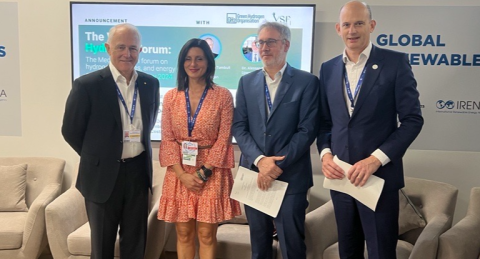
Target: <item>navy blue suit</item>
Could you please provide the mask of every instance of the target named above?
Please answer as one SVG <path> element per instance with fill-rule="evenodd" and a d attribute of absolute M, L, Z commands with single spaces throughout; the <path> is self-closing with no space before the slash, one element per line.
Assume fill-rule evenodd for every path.
<path fill-rule="evenodd" d="M 319 115 L 320 127 L 317 144 L 320 153 L 325 148 L 330 148 L 333 155 L 337 155 L 342 160 L 352 164 L 368 157 L 377 149 L 383 151 L 391 161 L 378 169 L 375 175 L 385 180 L 384 189 L 375 213 L 346 195 L 332 191 L 332 195 L 339 231 L 339 240 L 340 254 L 342 258 L 363 258 L 364 234 L 369 252 L 369 258 L 396 258 L 387 252 L 395 247 L 398 233 L 398 190 L 404 186 L 404 180 L 402 158 L 407 149 L 417 136 L 423 126 L 418 93 L 415 80 L 406 54 L 380 48 L 373 46 L 366 64 L 366 72 L 352 116 L 350 117 L 344 95 L 345 88 L 344 81 L 345 65 L 340 55 L 322 64 L 320 72 L 320 111 Z"/>
<path fill-rule="evenodd" d="M 317 77 L 304 71 L 293 68 L 287 64 L 275 97 L 271 112 L 268 115 L 265 94 L 265 76 L 261 69 L 241 77 L 236 97 L 236 105 L 232 130 L 242 153 L 239 165 L 249 169 L 259 171 L 254 165 L 254 161 L 259 155 L 272 156 L 285 156 L 284 160 L 276 162 L 283 172 L 277 179 L 289 183 L 286 196 L 275 222 L 284 259 L 291 258 L 300 259 L 305 257 L 304 230 L 305 210 L 308 205 L 306 194 L 309 188 L 313 185 L 310 147 L 316 137 L 317 127 L 316 121 L 318 109 L 318 96 L 319 86 Z M 273 224 L 271 217 L 258 211 L 246 206 L 246 212 L 250 227 L 253 258 L 271 258 Z"/>

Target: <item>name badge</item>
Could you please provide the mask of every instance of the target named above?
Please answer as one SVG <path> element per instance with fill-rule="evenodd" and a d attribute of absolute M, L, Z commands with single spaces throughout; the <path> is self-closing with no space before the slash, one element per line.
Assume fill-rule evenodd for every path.
<path fill-rule="evenodd" d="M 198 154 L 198 143 L 194 142 L 187 141 L 183 141 L 182 144 L 182 163 L 186 165 L 195 166 L 196 164 L 196 158 Z"/>
<path fill-rule="evenodd" d="M 141 140 L 141 135 L 139 130 L 125 130 L 124 133 L 124 142 L 135 142 L 139 143 Z"/>

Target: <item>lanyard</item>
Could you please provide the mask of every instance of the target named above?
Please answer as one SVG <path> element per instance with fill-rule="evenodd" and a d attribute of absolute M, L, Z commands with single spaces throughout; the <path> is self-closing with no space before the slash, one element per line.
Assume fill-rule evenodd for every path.
<path fill-rule="evenodd" d="M 352 93 L 350 88 L 350 84 L 348 78 L 347 72 L 346 70 L 344 74 L 345 80 L 345 85 L 348 97 L 350 101 L 351 105 L 351 109 L 353 110 L 354 106 L 354 102 L 360 88 L 363 82 L 364 77 L 366 70 L 366 66 L 365 66 L 358 81 L 357 85 L 355 89 L 354 95 L 352 97 Z"/>
<path fill-rule="evenodd" d="M 270 112 L 271 110 L 273 105 L 272 104 L 270 93 L 266 82 L 265 83 L 265 92 L 267 103 L 269 110 Z"/>
<path fill-rule="evenodd" d="M 208 89 L 207 85 L 199 101 L 197 108 L 192 118 L 191 115 L 191 106 L 189 96 L 189 92 L 188 94 L 189 89 L 188 86 L 185 90 L 186 105 L 188 120 L 188 135 L 190 138 L 196 121 L 196 119 L 197 117 L 202 105 L 207 93 Z"/>
<path fill-rule="evenodd" d="M 135 86 L 134 93 L 131 110 L 131 113 L 129 113 L 124 97 L 123 97 L 119 88 L 117 84 L 117 86 L 116 90 L 120 100 L 122 103 L 128 115 L 129 115 L 131 124 L 133 124 L 133 120 L 136 108 L 137 94 L 137 84 L 135 81 Z"/>

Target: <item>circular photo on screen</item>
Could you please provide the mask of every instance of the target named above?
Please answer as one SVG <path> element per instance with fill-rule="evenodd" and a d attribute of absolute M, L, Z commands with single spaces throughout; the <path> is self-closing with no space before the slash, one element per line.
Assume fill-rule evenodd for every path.
<path fill-rule="evenodd" d="M 260 56 L 259 48 L 256 46 L 255 42 L 257 38 L 256 34 L 252 35 L 250 35 L 243 41 L 241 50 L 244 57 L 247 61 L 256 63 L 261 61 Z"/>
<path fill-rule="evenodd" d="M 213 53 L 215 59 L 217 59 L 220 55 L 222 50 L 222 46 L 220 41 L 217 36 L 216 36 L 212 34 L 204 34 L 199 37 L 199 38 L 204 40 L 207 42 L 211 49 Z"/>

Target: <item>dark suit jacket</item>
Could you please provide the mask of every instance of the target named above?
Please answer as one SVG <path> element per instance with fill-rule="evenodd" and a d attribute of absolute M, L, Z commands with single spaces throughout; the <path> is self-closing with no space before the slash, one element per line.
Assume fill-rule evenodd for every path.
<path fill-rule="evenodd" d="M 370 56 L 366 64 L 366 74 L 351 118 L 349 115 L 344 95 L 344 63 L 341 55 L 323 63 L 320 72 L 320 127 L 317 144 L 320 153 L 325 148 L 331 148 L 333 155 L 337 155 L 343 161 L 353 164 L 370 156 L 372 152 L 379 148 L 390 158 L 391 162 L 379 168 L 375 175 L 385 179 L 385 189 L 398 189 L 404 186 L 402 158 L 407 149 L 417 136 L 423 125 L 416 81 L 414 77 L 406 54 L 380 48 L 373 46 Z M 397 123 L 397 116 L 400 124 Z"/>
<path fill-rule="evenodd" d="M 289 183 L 287 194 L 305 192 L 313 185 L 310 152 L 310 146 L 316 137 L 317 127 L 316 121 L 318 109 L 318 78 L 312 74 L 290 67 L 288 63 L 277 91 L 270 116 L 267 117 L 265 90 L 265 78 L 261 69 L 244 76 L 240 79 L 236 97 L 236 104 L 232 132 L 242 152 L 240 166 L 255 170 L 253 163 L 259 155 L 272 156 L 286 156 L 284 160 L 276 163 L 284 171 L 278 179 Z"/>
<path fill-rule="evenodd" d="M 123 148 L 123 131 L 116 85 L 110 70 L 108 66 L 104 69 L 82 76 L 74 81 L 73 87 L 67 100 L 62 129 L 62 134 L 71 147 L 80 155 L 80 164 L 76 186 L 86 199 L 96 202 L 103 203 L 109 198 L 115 184 L 120 165 L 119 161 L 121 157 Z M 137 84 L 139 92 L 143 127 L 142 140 L 147 156 L 146 165 L 150 189 L 152 181 L 152 154 L 150 140 L 150 133 L 154 126 L 159 108 L 159 83 L 157 79 L 142 72 L 138 72 Z"/>

